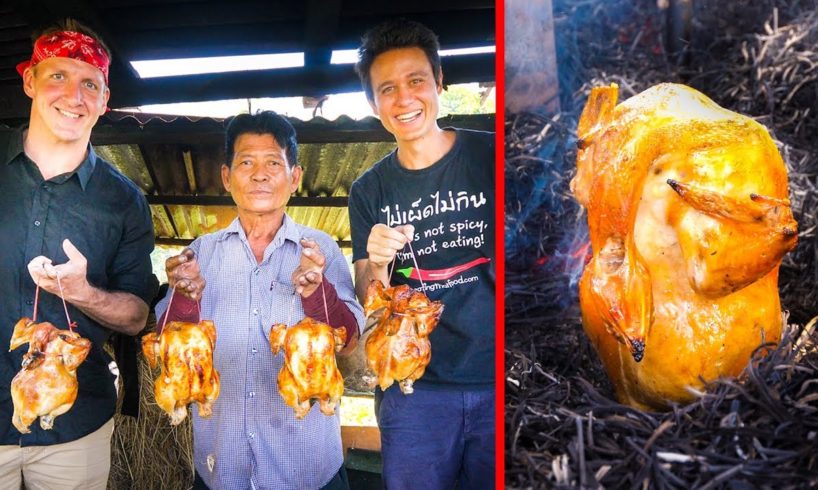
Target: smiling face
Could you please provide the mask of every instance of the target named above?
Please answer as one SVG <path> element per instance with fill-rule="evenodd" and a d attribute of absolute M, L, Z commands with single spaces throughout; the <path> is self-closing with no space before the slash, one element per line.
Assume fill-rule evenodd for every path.
<path fill-rule="evenodd" d="M 74 143 L 87 144 L 92 129 L 99 117 L 105 110 L 110 93 L 104 81 L 104 76 L 100 70 L 85 62 L 69 58 L 56 57 L 46 59 L 24 72 L 24 91 L 32 100 L 30 127 L 30 134 L 34 134 L 55 143 Z"/>
<path fill-rule="evenodd" d="M 230 167 L 222 165 L 222 177 L 225 188 L 232 195 L 240 214 L 266 215 L 283 212 L 291 194 L 298 188 L 302 172 L 300 166 L 290 168 L 285 149 L 280 146 L 271 134 L 263 134 L 245 133 L 236 138 L 233 149 L 234 155 Z"/>
<path fill-rule="evenodd" d="M 439 131 L 436 120 L 439 108 L 438 98 L 443 86 L 435 80 L 431 65 L 423 50 L 415 47 L 389 50 L 377 56 L 370 69 L 370 81 L 375 98 L 370 103 L 374 111 L 380 118 L 383 125 L 396 139 L 399 145 L 427 137 Z"/>

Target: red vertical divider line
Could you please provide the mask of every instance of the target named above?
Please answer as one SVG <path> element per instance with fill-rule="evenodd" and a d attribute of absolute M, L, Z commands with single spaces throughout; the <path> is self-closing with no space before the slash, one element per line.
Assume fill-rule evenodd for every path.
<path fill-rule="evenodd" d="M 505 182 L 504 175 L 505 164 L 504 157 L 504 118 L 505 114 L 504 91 L 504 0 L 498 0 L 495 5 L 495 35 L 496 41 L 495 60 L 496 100 L 495 111 L 495 187 L 496 191 L 495 202 L 496 221 L 495 230 L 496 266 L 495 331 L 495 359 L 496 367 L 495 384 L 496 388 L 495 411 L 495 461 L 496 483 L 495 488 L 500 489 L 504 488 L 504 451 L 505 445 L 504 392 L 505 369 L 504 356 L 505 333 L 504 288 L 505 284 L 504 209 Z"/>

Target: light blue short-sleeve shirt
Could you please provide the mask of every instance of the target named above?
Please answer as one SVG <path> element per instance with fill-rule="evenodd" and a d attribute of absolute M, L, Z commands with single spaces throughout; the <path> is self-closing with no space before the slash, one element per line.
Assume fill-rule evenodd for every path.
<path fill-rule="evenodd" d="M 295 324 L 304 317 L 300 297 L 295 292 L 290 276 L 299 263 L 301 252 L 300 238 L 311 238 L 317 242 L 326 258 L 324 278 L 334 285 L 340 299 L 345 302 L 355 316 L 360 331 L 363 324 L 363 312 L 356 300 L 349 267 L 335 241 L 328 234 L 297 224 L 285 214 L 282 226 L 266 249 L 261 264 L 256 261 L 238 218 L 223 230 L 196 239 L 191 245 L 196 254 L 206 285 L 201 302 L 201 318 L 213 320 L 218 331 L 213 363 L 220 374 L 220 394 L 208 419 L 200 418 L 197 409 L 193 411 L 193 437 L 195 470 L 211 489 L 317 489 L 329 482 L 343 464 L 338 409 L 335 416 L 322 415 L 316 403 L 304 419 L 296 420 L 293 409 L 285 404 L 278 391 L 277 377 L 283 363 L 283 353 L 273 357 L 268 340 L 271 326 L 277 323 Z M 165 311 L 168 301 L 168 296 L 156 306 L 157 318 Z"/>

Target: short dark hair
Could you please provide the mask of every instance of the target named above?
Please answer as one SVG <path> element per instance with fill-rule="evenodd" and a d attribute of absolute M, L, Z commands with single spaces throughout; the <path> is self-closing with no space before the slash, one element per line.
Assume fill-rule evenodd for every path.
<path fill-rule="evenodd" d="M 374 101 L 374 92 L 371 84 L 370 69 L 377 56 L 392 49 L 416 47 L 424 51 L 431 65 L 435 82 L 440 84 L 442 75 L 439 51 L 440 47 L 437 35 L 421 23 L 403 18 L 385 21 L 366 32 L 362 39 L 362 43 L 358 50 L 358 61 L 355 68 L 367 97 L 370 101 Z"/>
<path fill-rule="evenodd" d="M 112 60 L 112 54 L 109 48 L 99 34 L 77 20 L 72 18 L 64 18 L 53 23 L 41 30 L 36 32 L 32 35 L 32 43 L 44 35 L 53 34 L 57 32 L 66 31 L 78 32 L 86 35 L 98 42 L 108 57 L 109 61 Z"/>
<path fill-rule="evenodd" d="M 244 134 L 271 135 L 279 145 L 285 151 L 290 169 L 297 165 L 297 148 L 296 131 L 287 119 L 273 111 L 260 111 L 255 114 L 241 114 L 231 118 L 226 128 L 225 147 L 226 165 L 231 168 L 235 150 L 234 146 L 237 139 Z"/>

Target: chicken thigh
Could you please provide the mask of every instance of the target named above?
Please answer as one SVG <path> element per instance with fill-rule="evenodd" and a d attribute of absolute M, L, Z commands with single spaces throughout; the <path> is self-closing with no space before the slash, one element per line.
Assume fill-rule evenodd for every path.
<path fill-rule="evenodd" d="M 739 374 L 757 346 L 780 340 L 782 321 L 777 286 L 779 262 L 797 243 L 797 226 L 789 206 L 786 167 L 766 129 L 749 118 L 724 109 L 696 90 L 677 84 L 659 84 L 617 105 L 618 86 L 594 88 L 578 123 L 577 174 L 570 184 L 575 197 L 586 208 L 593 255 L 580 281 L 580 300 L 585 330 L 598 351 L 621 402 L 645 409 L 664 409 L 671 402 L 689 402 L 706 381 Z"/>
<path fill-rule="evenodd" d="M 344 382 L 336 363 L 335 353 L 342 349 L 346 341 L 346 329 L 342 327 L 335 328 L 307 317 L 289 329 L 284 323 L 272 326 L 269 338 L 272 354 L 277 355 L 283 348 L 284 356 L 284 364 L 278 376 L 278 389 L 285 402 L 294 409 L 296 418 L 301 420 L 311 409 L 311 400 L 317 399 L 320 403 L 320 411 L 326 415 L 333 415 L 344 391 Z"/>
<path fill-rule="evenodd" d="M 199 323 L 170 322 L 165 325 L 161 334 L 149 333 L 143 337 L 142 346 L 143 352 L 152 369 L 161 363 L 161 372 L 154 385 L 155 396 L 158 406 L 170 416 L 172 425 L 177 425 L 183 421 L 187 415 L 187 405 L 197 401 L 199 417 L 207 418 L 211 415 L 212 405 L 218 397 L 220 388 L 220 379 L 218 371 L 213 367 L 213 355 L 216 339 L 216 330 L 212 321 L 204 320 Z"/>
<path fill-rule="evenodd" d="M 29 350 L 23 357 L 22 368 L 11 382 L 11 393 L 14 410 L 12 420 L 13 425 L 23 434 L 30 433 L 29 425 L 40 416 L 40 425 L 44 430 L 52 429 L 55 417 L 65 413 L 72 407 L 77 397 L 78 389 L 76 371 L 88 355 L 92 343 L 73 331 L 59 329 L 49 322 L 35 323 L 28 318 L 22 318 L 14 327 L 9 350 L 13 350 L 25 343 L 29 343 Z"/>

